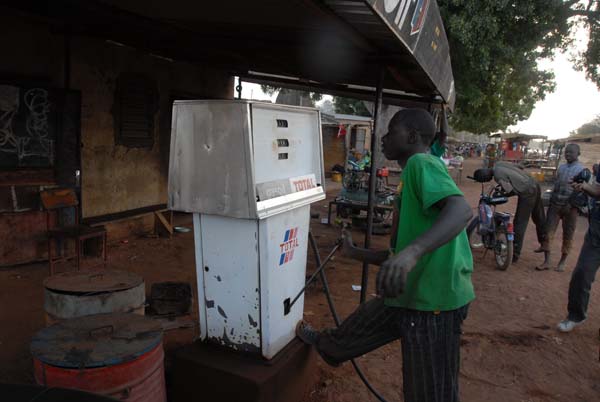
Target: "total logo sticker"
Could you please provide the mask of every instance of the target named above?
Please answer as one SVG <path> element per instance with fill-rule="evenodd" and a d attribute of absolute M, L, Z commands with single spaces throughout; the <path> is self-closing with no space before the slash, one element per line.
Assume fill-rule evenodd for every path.
<path fill-rule="evenodd" d="M 294 251 L 299 245 L 298 238 L 297 240 L 298 228 L 296 227 L 294 228 L 288 229 L 285 233 L 283 241 L 280 245 L 280 249 L 281 253 L 279 263 L 279 267 L 293 260 Z"/>

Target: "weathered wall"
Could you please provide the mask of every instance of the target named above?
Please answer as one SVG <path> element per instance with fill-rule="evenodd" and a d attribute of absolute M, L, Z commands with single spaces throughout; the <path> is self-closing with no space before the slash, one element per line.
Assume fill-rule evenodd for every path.
<path fill-rule="evenodd" d="M 233 98 L 233 79 L 225 73 L 186 63 L 174 62 L 149 55 L 134 49 L 92 38 L 74 37 L 71 43 L 71 89 L 81 91 L 82 101 L 81 137 L 82 143 L 82 210 L 84 218 L 120 212 L 167 202 L 168 155 L 170 139 L 171 100 L 178 97 Z M 50 87 L 60 88 L 64 87 L 64 68 L 65 42 L 63 36 L 52 32 L 45 24 L 2 12 L 0 19 L 2 30 L 0 45 L 4 50 L 0 65 L 0 81 L 4 83 L 31 81 Z M 121 72 L 142 73 L 155 81 L 159 92 L 159 110 L 155 116 L 153 148 L 129 148 L 115 144 L 115 132 L 112 112 L 116 79 Z M 25 262 L 40 259 L 45 248 L 40 246 L 46 230 L 37 211 L 15 213 L 11 204 L 37 209 L 29 193 L 0 182 L 0 224 L 0 265 Z M 18 240 L 22 247 L 10 239 L 10 232 L 27 229 Z"/>
<path fill-rule="evenodd" d="M 168 147 L 170 135 L 170 124 L 171 98 L 185 94 L 205 98 L 233 98 L 233 85 L 229 75 L 182 63 L 177 63 L 151 56 L 130 48 L 78 37 L 73 43 L 72 87 L 82 91 L 82 201 L 84 218 L 102 215 L 165 203 L 167 199 Z M 142 73 L 156 81 L 159 93 L 159 112 L 155 115 L 154 134 L 154 144 L 152 148 L 129 148 L 115 144 L 114 134 L 115 130 L 112 112 L 117 77 L 123 72 Z"/>
<path fill-rule="evenodd" d="M 344 166 L 344 162 L 346 157 L 345 142 L 345 138 L 336 138 L 339 130 L 337 126 L 322 126 L 323 146 L 323 153 L 325 174 L 329 177 L 331 174 L 331 168 L 337 164 Z"/>

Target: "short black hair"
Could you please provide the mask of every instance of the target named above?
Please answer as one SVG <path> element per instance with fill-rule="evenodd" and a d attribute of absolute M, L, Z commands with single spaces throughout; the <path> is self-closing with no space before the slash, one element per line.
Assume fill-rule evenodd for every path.
<path fill-rule="evenodd" d="M 429 145 L 435 136 L 436 132 L 436 126 L 431 114 L 424 109 L 414 108 L 407 108 L 399 111 L 391 118 L 389 126 L 392 127 L 398 124 L 403 124 L 407 129 L 416 131 L 421 138 L 422 143 Z"/>
<path fill-rule="evenodd" d="M 565 148 L 566 151 L 566 148 L 571 147 L 575 147 L 577 149 L 577 153 L 580 154 L 581 154 L 580 146 L 576 143 L 568 143 Z"/>

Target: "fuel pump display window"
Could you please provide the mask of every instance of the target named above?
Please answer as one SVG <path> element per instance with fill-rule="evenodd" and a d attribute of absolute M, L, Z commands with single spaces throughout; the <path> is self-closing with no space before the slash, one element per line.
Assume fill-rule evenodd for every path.
<path fill-rule="evenodd" d="M 278 148 L 279 147 L 289 147 L 289 140 L 287 139 L 277 139 Z"/>

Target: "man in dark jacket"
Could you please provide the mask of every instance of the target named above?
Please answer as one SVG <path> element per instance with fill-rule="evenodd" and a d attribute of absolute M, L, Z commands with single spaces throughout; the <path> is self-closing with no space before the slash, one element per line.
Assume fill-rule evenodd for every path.
<path fill-rule="evenodd" d="M 592 284 L 594 282 L 596 274 L 600 266 L 600 173 L 596 174 L 595 183 L 577 183 L 573 184 L 574 191 L 583 191 L 595 200 L 594 205 L 590 213 L 590 222 L 578 260 L 570 281 L 568 297 L 568 313 L 567 318 L 558 324 L 558 330 L 562 332 L 570 332 L 577 326 L 583 323 L 587 317 L 587 312 Z"/>
<path fill-rule="evenodd" d="M 518 261 L 522 249 L 524 236 L 528 225 L 530 216 L 535 224 L 538 243 L 542 244 L 546 236 L 544 228 L 545 222 L 545 214 L 543 204 L 541 197 L 541 190 L 539 184 L 530 175 L 517 165 L 507 162 L 497 162 L 494 167 L 493 172 L 495 181 L 502 186 L 503 190 L 510 195 L 517 195 L 518 199 L 517 207 L 514 220 L 514 231 L 515 235 L 514 246 L 513 262 Z"/>

